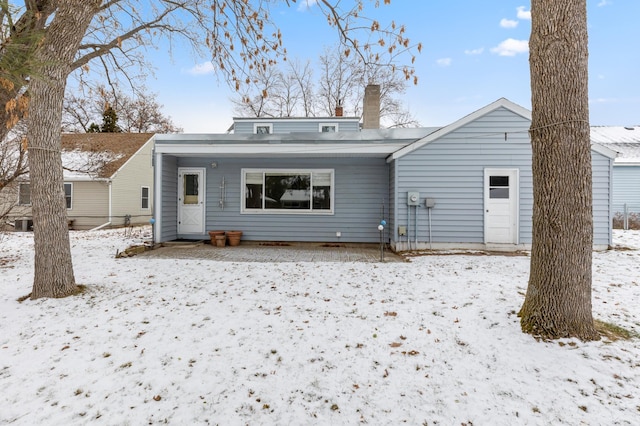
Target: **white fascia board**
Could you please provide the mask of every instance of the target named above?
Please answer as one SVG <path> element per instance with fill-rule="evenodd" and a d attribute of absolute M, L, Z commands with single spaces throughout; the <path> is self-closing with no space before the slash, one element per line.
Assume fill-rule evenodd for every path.
<path fill-rule="evenodd" d="M 618 166 L 622 167 L 627 166 L 640 166 L 640 159 L 636 158 L 618 158 L 614 160 L 614 166 Z"/>
<path fill-rule="evenodd" d="M 282 144 L 274 143 L 272 144 L 190 144 L 156 144 L 155 148 L 157 153 L 162 154 L 185 155 L 236 155 L 240 156 L 257 154 L 264 155 L 325 155 L 329 156 L 336 155 L 350 155 L 354 154 L 367 155 L 389 155 L 405 145 L 404 143 L 390 144 L 296 144 Z"/>
<path fill-rule="evenodd" d="M 618 152 L 598 143 L 592 143 L 591 146 L 591 150 L 592 150 L 605 156 L 609 158 L 611 158 L 615 159 L 619 154 Z"/>

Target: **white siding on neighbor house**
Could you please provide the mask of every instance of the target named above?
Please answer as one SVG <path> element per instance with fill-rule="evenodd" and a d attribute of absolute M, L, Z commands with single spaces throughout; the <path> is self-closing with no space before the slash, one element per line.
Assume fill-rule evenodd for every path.
<path fill-rule="evenodd" d="M 19 200 L 19 182 L 15 181 L 0 190 L 0 215 L 7 213 L 6 217 L 0 219 L 4 221 L 8 225 L 7 229 L 12 229 L 12 225 L 14 225 L 16 219 L 30 219 L 32 216 L 31 209 L 31 205 L 22 205 L 18 204 Z M 5 223 L 0 223 L 0 230 L 4 229 Z"/>
<path fill-rule="evenodd" d="M 614 164 L 613 169 L 613 213 L 624 213 L 626 205 L 628 212 L 640 213 L 640 165 L 618 165 Z"/>
<path fill-rule="evenodd" d="M 109 212 L 108 205 L 108 182 L 104 181 L 78 181 L 74 182 L 64 182 L 72 184 L 72 208 L 67 210 L 67 218 L 74 220 L 73 225 L 73 229 L 90 229 L 105 223 L 108 221 Z"/>
<path fill-rule="evenodd" d="M 152 216 L 153 194 L 153 170 L 152 163 L 153 141 L 149 141 L 138 150 L 138 152 L 129 159 L 112 178 L 111 199 L 112 206 L 111 217 L 112 225 L 116 226 L 125 224 L 125 215 L 131 215 L 131 224 L 147 224 Z M 141 206 L 141 187 L 149 187 L 149 208 L 144 210 Z"/>
<path fill-rule="evenodd" d="M 244 240 L 264 241 L 365 242 L 378 242 L 380 237 L 377 227 L 382 217 L 383 204 L 388 209 L 388 166 L 383 158 L 348 158 L 288 159 L 226 158 L 216 159 L 217 168 L 210 168 L 214 158 L 178 158 L 176 164 L 163 161 L 163 177 L 165 186 L 163 192 L 162 235 L 160 241 L 167 241 L 175 235 L 177 186 L 172 188 L 174 176 L 178 167 L 206 167 L 206 230 L 242 230 Z M 241 170 L 246 168 L 265 169 L 334 169 L 334 214 L 302 214 L 286 213 L 264 214 L 240 213 L 241 201 L 244 191 L 241 187 Z M 178 235 L 174 238 L 208 238 L 208 235 Z M 222 185 L 224 176 L 224 197 Z M 341 236 L 337 237 L 336 232 L 340 232 Z M 224 205 L 219 202 L 224 198 Z"/>

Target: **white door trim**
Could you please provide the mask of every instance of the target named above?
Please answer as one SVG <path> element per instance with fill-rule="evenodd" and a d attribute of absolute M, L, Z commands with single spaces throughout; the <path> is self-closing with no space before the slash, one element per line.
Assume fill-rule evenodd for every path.
<path fill-rule="evenodd" d="M 485 244 L 519 244 L 519 169 L 515 168 L 485 168 L 484 173 L 484 240 Z M 508 198 L 491 198 L 490 176 L 509 176 L 508 191 Z M 495 190 L 500 190 L 500 188 L 492 188 Z"/>
<path fill-rule="evenodd" d="M 178 168 L 178 234 L 204 234 L 205 230 L 205 205 L 206 181 L 205 168 L 184 167 L 186 168 Z M 183 178 L 185 174 L 193 174 L 198 175 L 197 202 L 189 205 L 184 205 L 184 183 Z"/>

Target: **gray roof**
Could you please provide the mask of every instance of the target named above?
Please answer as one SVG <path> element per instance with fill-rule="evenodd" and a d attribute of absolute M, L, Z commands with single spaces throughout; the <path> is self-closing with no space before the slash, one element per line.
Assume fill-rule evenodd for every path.
<path fill-rule="evenodd" d="M 616 164 L 633 163 L 640 163 L 640 126 L 631 127 L 615 126 L 592 126 L 590 132 L 592 142 L 599 144 L 618 152 L 618 156 L 615 161 Z"/>

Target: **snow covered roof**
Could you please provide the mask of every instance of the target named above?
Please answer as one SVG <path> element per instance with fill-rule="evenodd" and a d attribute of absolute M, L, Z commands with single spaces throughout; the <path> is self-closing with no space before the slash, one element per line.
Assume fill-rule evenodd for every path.
<path fill-rule="evenodd" d="M 592 143 L 596 143 L 602 145 L 615 151 L 619 154 L 615 161 L 616 164 L 640 163 L 640 126 L 627 127 L 619 126 L 592 126 L 590 131 Z"/>
<path fill-rule="evenodd" d="M 150 133 L 84 133 L 80 134 L 62 134 L 62 159 L 65 180 L 89 180 L 99 178 L 110 178 L 147 142 L 154 136 Z"/>

